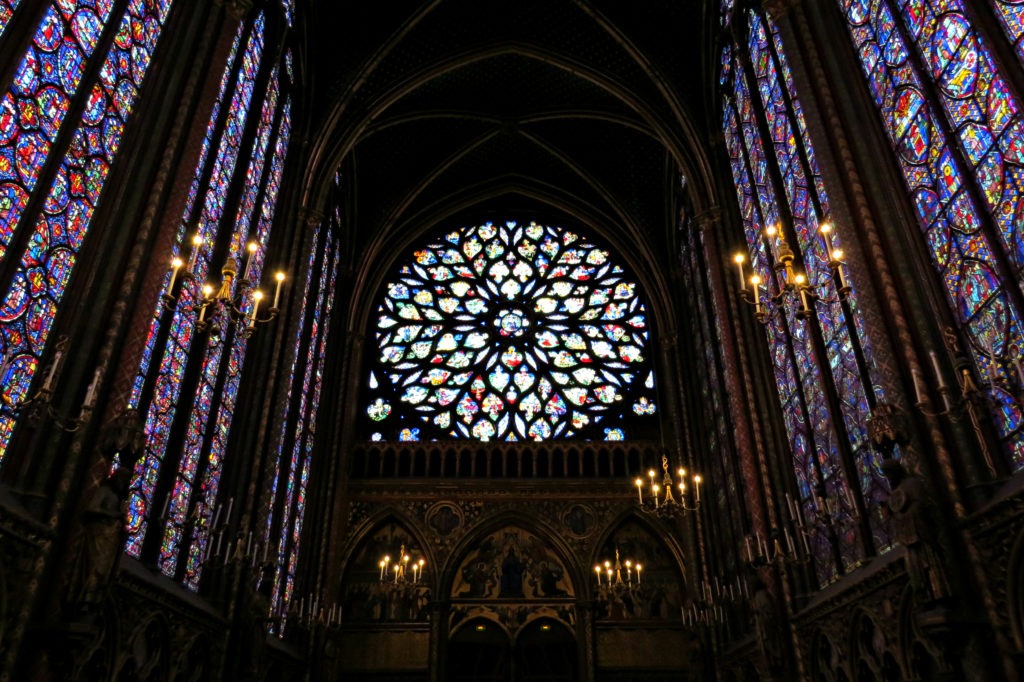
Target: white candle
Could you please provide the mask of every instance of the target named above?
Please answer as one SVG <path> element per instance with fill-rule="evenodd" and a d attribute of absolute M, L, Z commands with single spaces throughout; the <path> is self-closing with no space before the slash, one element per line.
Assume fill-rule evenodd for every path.
<path fill-rule="evenodd" d="M 639 504 L 643 504 L 642 492 L 642 488 L 643 482 L 641 478 L 637 478 L 635 482 L 636 488 L 637 486 Z"/>
<path fill-rule="evenodd" d="M 93 380 L 88 386 L 82 409 L 87 409 L 91 410 L 94 407 L 99 383 L 102 372 L 101 368 L 97 368 L 94 373 Z"/>
<path fill-rule="evenodd" d="M 215 529 L 218 525 L 218 524 L 223 505 L 216 505 L 214 516 L 213 520 L 212 525 Z"/>
<path fill-rule="evenodd" d="M 747 560 L 752 563 L 753 557 L 751 547 L 750 536 L 746 534 L 745 538 L 745 544 Z"/>
<path fill-rule="evenodd" d="M 745 259 L 743 255 L 738 253 L 734 257 L 734 261 L 737 265 L 739 277 L 740 288 L 741 292 L 746 290 L 746 284 L 743 265 Z"/>
<path fill-rule="evenodd" d="M 694 475 L 695 491 L 695 503 L 700 503 L 700 491 L 701 479 L 700 475 Z"/>
<path fill-rule="evenodd" d="M 277 272 L 275 276 L 276 281 L 276 285 L 275 294 L 272 307 L 274 310 L 278 309 L 279 303 L 279 299 L 281 291 L 282 284 L 285 278 L 284 272 Z"/>
<path fill-rule="evenodd" d="M 941 367 L 936 351 L 930 351 L 929 356 L 938 381 L 938 386 L 940 390 L 947 388 L 941 369 Z"/>
<path fill-rule="evenodd" d="M 172 270 L 166 293 L 169 298 L 173 295 L 173 290 L 179 270 L 183 264 L 182 260 L 176 257 L 172 259 Z"/>
<path fill-rule="evenodd" d="M 192 243 L 193 247 L 190 256 L 188 267 L 189 272 L 194 273 L 196 266 L 199 253 L 204 240 L 201 235 L 198 234 L 193 236 Z"/>
<path fill-rule="evenodd" d="M 263 297 L 262 291 L 256 290 L 253 294 L 253 301 L 250 315 L 249 326 L 251 327 L 255 325 L 258 313 L 259 304 Z"/>
<path fill-rule="evenodd" d="M 243 275 L 243 279 L 251 282 L 250 277 L 255 255 L 258 249 L 258 244 L 254 241 L 250 241 L 247 246 L 247 254 L 246 263 Z"/>
<path fill-rule="evenodd" d="M 600 587 L 601 585 L 601 568 L 599 565 L 595 565 L 594 569 L 597 579 L 597 586 Z"/>

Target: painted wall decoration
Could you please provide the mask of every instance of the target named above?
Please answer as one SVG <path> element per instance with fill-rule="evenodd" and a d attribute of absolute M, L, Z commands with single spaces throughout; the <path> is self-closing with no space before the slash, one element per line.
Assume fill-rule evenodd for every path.
<path fill-rule="evenodd" d="M 521 528 L 506 527 L 483 538 L 463 559 L 454 578 L 450 594 L 452 599 L 485 599 L 547 600 L 572 598 L 576 594 L 564 564 L 546 541 Z"/>
<path fill-rule="evenodd" d="M 430 582 L 435 573 L 434 567 L 427 562 L 414 576 L 411 569 L 406 570 L 405 575 L 396 575 L 394 569 L 403 552 L 410 557 L 408 565 L 416 564 L 426 557 L 418 542 L 406 527 L 394 521 L 389 521 L 368 535 L 355 551 L 346 569 L 342 589 L 344 611 L 346 622 L 426 622 L 428 618 L 428 606 L 432 600 Z M 390 558 L 385 567 L 381 565 L 384 556 Z"/>
<path fill-rule="evenodd" d="M 598 619 L 619 621 L 642 620 L 680 620 L 684 599 L 684 581 L 680 566 L 668 548 L 646 527 L 635 521 L 627 521 L 610 535 L 597 554 L 593 576 L 599 604 Z"/>

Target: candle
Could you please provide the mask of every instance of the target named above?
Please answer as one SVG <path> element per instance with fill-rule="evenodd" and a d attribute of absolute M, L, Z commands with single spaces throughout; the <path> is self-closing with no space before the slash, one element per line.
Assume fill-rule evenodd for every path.
<path fill-rule="evenodd" d="M 258 249 L 258 245 L 256 241 L 250 241 L 247 246 L 247 256 L 243 279 L 247 281 L 251 281 L 250 277 L 255 255 Z"/>
<path fill-rule="evenodd" d="M 166 293 L 169 298 L 173 295 L 173 290 L 179 270 L 183 266 L 183 261 L 179 258 L 176 257 L 172 259 L 172 270 Z"/>
<path fill-rule="evenodd" d="M 639 504 L 643 505 L 642 489 L 643 481 L 639 478 L 635 479 L 635 484 L 637 488 L 638 494 L 638 498 Z"/>
<path fill-rule="evenodd" d="M 938 386 L 941 391 L 947 388 L 941 369 L 941 367 L 936 351 L 930 351 L 929 356 L 938 381 Z"/>
<path fill-rule="evenodd" d="M 214 549 L 214 556 L 219 556 L 220 554 L 221 547 L 223 536 L 223 532 L 219 532 L 217 538 L 216 545 Z"/>
<path fill-rule="evenodd" d="M 795 547 L 790 533 L 787 527 L 784 531 L 786 542 L 787 549 L 787 553 L 791 555 L 795 555 Z"/>
<path fill-rule="evenodd" d="M 695 502 L 698 503 L 700 502 L 700 485 L 702 480 L 700 475 L 694 475 L 695 491 Z"/>
<path fill-rule="evenodd" d="M 740 290 L 745 292 L 746 288 L 746 285 L 743 264 L 745 260 L 744 255 L 738 252 L 734 257 L 734 261 L 737 266 L 739 276 Z"/>
<path fill-rule="evenodd" d="M 1021 360 L 1019 354 L 1012 359 L 1013 365 L 1018 377 L 1019 384 L 1024 388 L 1024 366 L 1022 366 Z"/>
<path fill-rule="evenodd" d="M 276 286 L 274 299 L 272 309 L 278 309 L 280 295 L 282 284 L 285 278 L 284 273 L 279 271 L 275 276 L 276 282 Z"/>
<path fill-rule="evenodd" d="M 761 282 L 761 278 L 755 274 L 750 279 L 753 290 L 754 296 L 754 301 L 755 307 L 760 307 L 760 302 L 759 291 Z"/>
<path fill-rule="evenodd" d="M 806 278 L 802 275 L 798 275 L 794 278 L 796 283 L 799 288 L 801 307 L 800 312 L 806 315 L 810 313 L 810 309 L 807 291 L 809 287 L 805 286 Z"/>
<path fill-rule="evenodd" d="M 642 565 L 638 563 L 637 563 L 635 567 L 636 568 L 637 580 L 638 585 L 640 585 L 641 581 L 641 577 Z"/>
<path fill-rule="evenodd" d="M 215 529 L 218 525 L 218 523 L 223 505 L 216 505 L 215 512 L 212 525 Z"/>
<path fill-rule="evenodd" d="M 745 545 L 747 560 L 752 563 L 753 557 L 751 547 L 750 536 L 746 535 L 744 539 L 745 541 Z"/>
<path fill-rule="evenodd" d="M 188 271 L 194 273 L 200 249 L 203 243 L 203 239 L 201 235 L 197 234 L 193 236 L 192 243 L 193 247 L 190 256 L 188 267 Z"/>
<path fill-rule="evenodd" d="M 658 485 L 654 484 L 652 487 L 652 491 L 654 499 L 656 510 L 659 506 L 659 501 L 658 494 L 660 489 Z"/>
<path fill-rule="evenodd" d="M 379 564 L 381 570 L 379 580 L 383 581 L 386 568 L 386 562 L 382 559 Z"/>
<path fill-rule="evenodd" d="M 47 374 L 43 385 L 42 390 L 48 392 L 52 391 L 61 363 L 63 356 L 63 351 L 58 350 L 55 354 L 49 370 Z"/>
<path fill-rule="evenodd" d="M 231 524 L 230 523 L 231 516 L 233 504 L 233 497 L 229 499 L 228 508 L 226 514 L 225 521 L 225 525 Z"/>
<path fill-rule="evenodd" d="M 97 368 L 94 373 L 93 380 L 88 386 L 83 405 L 83 410 L 90 410 L 94 407 L 95 403 L 98 386 L 102 372 L 101 368 Z"/>
<path fill-rule="evenodd" d="M 245 553 L 245 556 L 250 556 L 252 546 L 252 542 L 253 534 L 251 530 L 248 535 Z"/>
<path fill-rule="evenodd" d="M 601 569 L 600 565 L 595 565 L 594 569 L 597 577 L 597 586 L 600 587 L 601 585 Z"/>
<path fill-rule="evenodd" d="M 832 232 L 832 226 L 828 221 L 821 223 L 820 230 L 823 236 L 827 255 L 830 261 L 834 260 L 830 235 L 831 230 Z"/>
<path fill-rule="evenodd" d="M 262 291 L 257 290 L 253 292 L 253 302 L 250 315 L 249 327 L 253 327 L 256 323 L 259 305 L 263 297 Z"/>

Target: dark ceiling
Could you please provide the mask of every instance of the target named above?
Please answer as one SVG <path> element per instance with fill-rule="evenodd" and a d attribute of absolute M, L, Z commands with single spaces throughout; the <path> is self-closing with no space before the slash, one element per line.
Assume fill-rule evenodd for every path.
<path fill-rule="evenodd" d="M 347 238 L 354 269 L 384 266 L 418 234 L 452 228 L 452 222 L 513 214 L 588 225 L 640 269 L 669 265 L 682 172 L 693 189 L 689 200 L 699 204 L 712 195 L 706 142 L 712 138 L 714 106 L 707 105 L 713 76 L 717 2 L 710 0 L 463 0 L 348 2 L 313 2 L 307 26 L 306 80 L 313 96 L 310 133 L 312 163 L 308 170 L 306 206 L 323 206 L 330 180 L 339 167 L 346 186 Z"/>

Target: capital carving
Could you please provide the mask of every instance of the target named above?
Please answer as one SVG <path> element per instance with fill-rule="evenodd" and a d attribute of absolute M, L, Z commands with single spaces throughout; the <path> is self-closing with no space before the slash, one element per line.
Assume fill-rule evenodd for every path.
<path fill-rule="evenodd" d="M 803 0 L 762 0 L 762 5 L 766 12 L 776 21 L 781 19 L 792 9 L 801 3 Z"/>
<path fill-rule="evenodd" d="M 705 210 L 693 217 L 698 228 L 702 231 L 712 230 L 718 226 L 721 221 L 721 209 L 716 206 Z"/>
<path fill-rule="evenodd" d="M 253 6 L 253 0 L 214 0 L 215 4 L 223 6 L 229 14 L 236 19 L 242 19 Z"/>
<path fill-rule="evenodd" d="M 309 207 L 303 207 L 300 211 L 300 218 L 304 224 L 310 227 L 315 227 L 321 223 L 324 219 L 325 215 L 322 211 Z"/>

